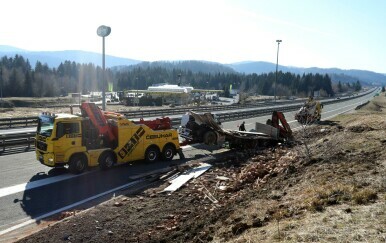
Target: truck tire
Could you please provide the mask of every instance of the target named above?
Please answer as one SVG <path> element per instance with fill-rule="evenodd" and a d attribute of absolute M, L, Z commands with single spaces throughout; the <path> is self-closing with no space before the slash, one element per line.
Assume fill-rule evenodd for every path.
<path fill-rule="evenodd" d="M 86 157 L 80 154 L 76 154 L 78 155 L 74 155 L 70 158 L 69 165 L 69 171 L 74 174 L 79 174 L 83 172 L 87 169 L 87 162 Z"/>
<path fill-rule="evenodd" d="M 214 131 L 208 130 L 209 131 L 205 132 L 204 137 L 204 144 L 209 145 L 215 145 L 217 141 L 217 137 Z"/>
<path fill-rule="evenodd" d="M 176 152 L 175 148 L 173 148 L 175 147 L 169 144 L 165 146 L 162 152 L 162 159 L 165 161 L 171 161 L 173 158 Z"/>
<path fill-rule="evenodd" d="M 105 152 L 100 156 L 98 160 L 100 169 L 105 170 L 107 170 L 113 167 L 113 166 L 116 162 L 116 160 L 114 154 L 110 152 Z"/>
<path fill-rule="evenodd" d="M 153 146 L 152 146 L 148 148 L 145 153 L 145 160 L 148 162 L 154 162 L 158 160 L 159 154 L 159 149 L 157 147 Z"/>

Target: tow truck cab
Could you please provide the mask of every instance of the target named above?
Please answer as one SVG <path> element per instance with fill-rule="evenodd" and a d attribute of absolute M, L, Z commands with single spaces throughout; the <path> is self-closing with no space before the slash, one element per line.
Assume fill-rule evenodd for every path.
<path fill-rule="evenodd" d="M 38 124 L 35 143 L 37 160 L 38 160 L 43 164 L 52 167 L 61 167 L 68 163 L 72 154 L 85 152 L 87 149 L 86 142 L 88 137 L 92 137 L 90 133 L 86 137 L 82 132 L 85 127 L 86 121 L 81 117 L 69 114 L 62 114 L 42 113 L 38 118 Z"/>

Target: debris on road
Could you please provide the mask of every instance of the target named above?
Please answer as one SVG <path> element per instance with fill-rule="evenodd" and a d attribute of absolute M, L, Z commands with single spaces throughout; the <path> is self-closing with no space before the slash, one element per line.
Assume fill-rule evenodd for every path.
<path fill-rule="evenodd" d="M 171 185 L 170 185 L 162 191 L 167 192 L 174 192 L 191 179 L 193 178 L 197 178 L 198 177 L 211 167 L 212 165 L 205 163 L 201 163 L 200 166 L 197 167 L 185 172 L 176 178 L 171 181 Z"/>

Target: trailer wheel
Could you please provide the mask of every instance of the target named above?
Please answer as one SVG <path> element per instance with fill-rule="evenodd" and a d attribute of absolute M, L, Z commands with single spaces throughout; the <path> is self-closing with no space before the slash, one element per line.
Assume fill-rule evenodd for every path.
<path fill-rule="evenodd" d="M 146 150 L 145 155 L 145 160 L 148 162 L 156 162 L 154 161 L 158 160 L 159 154 L 159 149 L 153 146 L 151 147 L 150 147 Z"/>
<path fill-rule="evenodd" d="M 106 152 L 101 155 L 98 161 L 99 162 L 99 166 L 102 170 L 106 170 L 112 168 L 116 161 L 115 156 L 110 152 Z"/>
<path fill-rule="evenodd" d="M 216 144 L 217 137 L 215 133 L 216 132 L 214 132 L 210 130 L 208 131 L 204 134 L 204 143 L 207 145 L 212 145 Z"/>
<path fill-rule="evenodd" d="M 175 150 L 174 146 L 170 145 L 166 145 L 163 150 L 162 155 L 162 159 L 166 161 L 168 161 L 172 160 L 175 154 Z"/>
<path fill-rule="evenodd" d="M 83 155 L 79 154 L 75 155 L 74 155 L 70 158 L 69 165 L 69 171 L 74 174 L 79 174 L 85 171 L 87 167 L 87 163 L 86 159 Z"/>

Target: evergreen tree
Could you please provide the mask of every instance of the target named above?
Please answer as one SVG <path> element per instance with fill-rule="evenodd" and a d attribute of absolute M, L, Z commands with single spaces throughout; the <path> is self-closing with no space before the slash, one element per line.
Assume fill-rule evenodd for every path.
<path fill-rule="evenodd" d="M 343 92 L 341 81 L 339 81 L 338 84 L 338 92 L 341 92 L 339 93 Z"/>
<path fill-rule="evenodd" d="M 354 86 L 355 91 L 360 91 L 362 88 L 360 83 L 358 79 Z"/>

